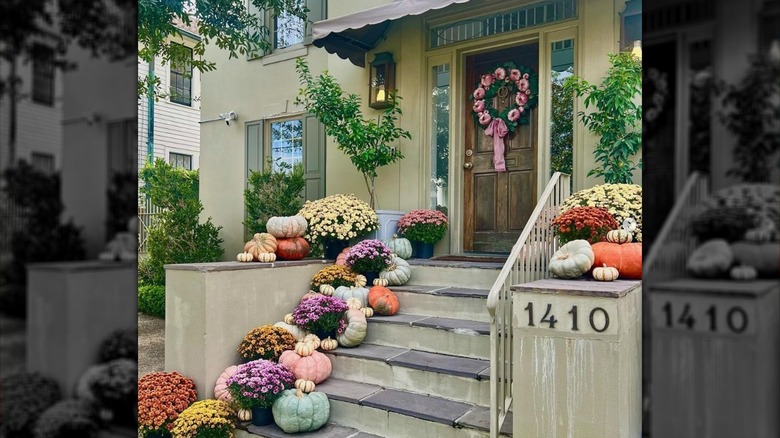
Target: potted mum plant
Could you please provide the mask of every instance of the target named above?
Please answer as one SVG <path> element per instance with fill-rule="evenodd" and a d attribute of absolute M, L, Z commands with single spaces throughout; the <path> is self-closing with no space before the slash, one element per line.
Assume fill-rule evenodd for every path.
<path fill-rule="evenodd" d="M 346 257 L 346 265 L 354 272 L 365 275 L 368 284 L 373 284 L 373 280 L 378 279 L 379 272 L 387 268 L 392 263 L 392 251 L 383 242 L 373 239 L 369 239 L 360 242 L 351 247 Z"/>
<path fill-rule="evenodd" d="M 176 418 L 197 399 L 196 385 L 193 380 L 175 372 L 155 372 L 141 377 L 138 381 L 138 424 L 139 430 L 145 438 L 170 437 L 170 431 Z"/>
<path fill-rule="evenodd" d="M 239 366 L 235 373 L 226 380 L 228 390 L 235 402 L 243 409 L 250 409 L 252 413 L 252 423 L 258 426 L 271 424 L 273 420 L 271 409 L 274 402 L 281 394 L 285 390 L 293 388 L 295 380 L 294 375 L 286 366 L 263 359 L 248 362 Z"/>
<path fill-rule="evenodd" d="M 286 350 L 293 350 L 296 342 L 295 337 L 288 331 L 283 328 L 268 324 L 260 327 L 256 327 L 246 334 L 238 349 L 238 353 L 244 360 L 249 361 L 263 359 L 277 361 L 279 357 Z"/>
<path fill-rule="evenodd" d="M 235 412 L 233 408 L 226 402 L 217 400 L 202 400 L 194 403 L 180 414 L 173 424 L 172 433 L 176 438 L 214 438 L 229 437 L 233 436 Z"/>
<path fill-rule="evenodd" d="M 313 201 L 307 201 L 298 214 L 304 217 L 308 223 L 307 233 L 304 237 L 311 245 L 322 243 L 324 248 L 324 258 L 329 259 L 335 259 L 341 251 L 349 245 L 349 239 L 360 237 L 378 229 L 379 225 L 377 215 L 370 206 L 353 195 L 337 194 Z"/>
<path fill-rule="evenodd" d="M 617 229 L 619 225 L 609 212 L 603 208 L 584 206 L 580 206 L 568 210 L 558 216 L 553 220 L 552 225 L 554 231 L 562 245 L 574 240 L 585 240 L 592 244 L 597 242 L 604 241 L 608 232 Z"/>
<path fill-rule="evenodd" d="M 315 291 L 319 291 L 321 285 L 326 284 L 330 285 L 337 289 L 340 286 L 354 286 L 357 275 L 345 266 L 337 265 L 330 265 L 318 271 L 312 278 L 311 283 L 311 289 Z"/>
<path fill-rule="evenodd" d="M 329 337 L 335 337 L 336 334 L 341 334 L 346 327 L 343 317 L 348 309 L 346 302 L 335 297 L 316 294 L 316 295 L 302 300 L 292 313 L 295 325 L 311 333 L 315 334 L 322 339 Z"/>
<path fill-rule="evenodd" d="M 398 232 L 414 244 L 414 256 L 418 258 L 431 258 L 433 255 L 433 245 L 445 236 L 448 228 L 448 220 L 446 215 L 438 210 L 422 209 L 417 209 L 405 214 L 398 222 Z"/>

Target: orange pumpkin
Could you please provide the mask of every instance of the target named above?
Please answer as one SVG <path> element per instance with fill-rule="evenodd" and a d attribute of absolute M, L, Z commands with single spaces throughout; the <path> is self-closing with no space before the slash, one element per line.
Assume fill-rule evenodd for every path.
<path fill-rule="evenodd" d="M 599 242 L 592 245 L 592 247 L 595 258 L 593 265 L 595 267 L 606 265 L 617 269 L 621 278 L 628 279 L 642 279 L 642 243 L 630 243 L 620 244 L 608 242 Z"/>
<path fill-rule="evenodd" d="M 310 247 L 307 241 L 301 237 L 292 237 L 294 238 L 281 239 L 277 239 L 277 248 L 276 253 L 279 258 L 286 260 L 300 260 L 306 257 L 310 251 Z"/>
<path fill-rule="evenodd" d="M 335 264 L 338 265 L 342 266 L 346 266 L 346 258 L 349 251 L 351 247 L 347 247 L 337 256 Z"/>
<path fill-rule="evenodd" d="M 374 286 L 369 291 L 368 297 L 369 305 L 374 309 L 377 314 L 385 316 L 391 316 L 397 313 L 399 308 L 399 304 L 397 296 L 389 289 L 383 286 Z"/>

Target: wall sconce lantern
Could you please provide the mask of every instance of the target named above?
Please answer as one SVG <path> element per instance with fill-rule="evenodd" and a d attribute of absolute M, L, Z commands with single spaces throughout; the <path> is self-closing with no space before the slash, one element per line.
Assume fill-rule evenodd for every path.
<path fill-rule="evenodd" d="M 382 52 L 376 54 L 374 59 L 370 64 L 369 101 L 369 107 L 376 109 L 384 109 L 388 107 L 390 95 L 395 89 L 395 64 L 391 52 Z"/>

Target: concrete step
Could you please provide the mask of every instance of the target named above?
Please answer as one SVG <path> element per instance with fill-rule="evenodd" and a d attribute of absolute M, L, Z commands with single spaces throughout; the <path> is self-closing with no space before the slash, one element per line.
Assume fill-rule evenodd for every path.
<path fill-rule="evenodd" d="M 408 284 L 401 286 L 391 286 L 390 288 L 398 298 L 401 310 L 405 313 L 456 318 L 478 321 L 489 322 L 489 314 L 486 306 L 489 289 L 485 289 L 430 285 L 432 284 Z"/>
<path fill-rule="evenodd" d="M 351 380 L 424 395 L 429 395 L 472 404 L 487 406 L 490 402 L 489 369 L 489 361 L 400 348 L 383 346 L 364 343 L 353 349 L 341 348 L 328 352 L 333 366 L 332 377 Z"/>
<path fill-rule="evenodd" d="M 443 261 L 412 259 L 408 260 L 412 269 L 412 273 L 409 284 L 418 285 L 450 286 L 455 285 L 466 288 L 483 289 L 490 289 L 497 278 L 503 265 L 496 263 L 488 263 L 453 261 Z"/>
<path fill-rule="evenodd" d="M 238 424 L 235 433 L 235 438 L 254 438 L 258 437 L 269 438 L 283 438 L 288 437 L 311 438 L 381 438 L 376 435 L 365 433 L 353 428 L 330 423 L 315 431 L 311 432 L 290 434 L 286 433 L 274 424 L 266 426 L 255 426 L 249 422 Z"/>
<path fill-rule="evenodd" d="M 364 343 L 403 348 L 473 358 L 489 360 L 490 354 L 490 339 L 489 324 L 485 322 L 461 319 L 426 316 L 402 313 L 387 317 L 375 316 L 368 319 L 369 325 Z"/>

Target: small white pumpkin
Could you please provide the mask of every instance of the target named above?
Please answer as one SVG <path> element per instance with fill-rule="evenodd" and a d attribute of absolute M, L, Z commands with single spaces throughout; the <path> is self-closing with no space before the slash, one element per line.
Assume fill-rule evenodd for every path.
<path fill-rule="evenodd" d="M 354 283 L 355 287 L 365 287 L 367 284 L 367 278 L 363 275 L 359 274 L 355 277 L 355 281 Z"/>
<path fill-rule="evenodd" d="M 293 325 L 294 323 L 294 318 L 292 313 L 289 313 L 284 316 L 283 320 L 286 324 L 290 324 Z"/>
<path fill-rule="evenodd" d="M 598 281 L 603 281 L 607 282 L 616 280 L 619 276 L 619 273 L 617 269 L 603 264 L 603 267 L 598 267 L 593 270 L 593 278 Z"/>
<path fill-rule="evenodd" d="M 568 242 L 556 251 L 549 263 L 549 269 L 552 274 L 559 278 L 570 279 L 577 278 L 589 271 L 594 262 L 595 257 L 590 243 L 585 240 L 579 239 Z"/>
<path fill-rule="evenodd" d="M 628 243 L 632 242 L 633 238 L 633 234 L 627 230 L 621 229 L 612 230 L 607 233 L 606 238 L 608 242 L 621 244 Z"/>
<path fill-rule="evenodd" d="M 346 303 L 349 309 L 354 309 L 359 310 L 363 307 L 359 299 L 354 297 L 347 299 Z"/>
<path fill-rule="evenodd" d="M 397 256 L 393 256 L 391 259 L 391 264 L 384 270 L 379 273 L 379 278 L 388 280 L 388 285 L 400 286 L 408 282 L 411 277 L 411 267 L 407 261 Z"/>
<path fill-rule="evenodd" d="M 322 350 L 328 351 L 336 349 L 338 346 L 338 341 L 335 339 L 329 337 L 323 340 L 322 340 L 320 344 L 320 348 L 322 348 Z"/>
<path fill-rule="evenodd" d="M 254 257 L 251 253 L 247 252 L 242 252 L 237 255 L 237 261 L 240 262 L 244 263 L 245 262 L 249 262 L 253 261 Z"/>
<path fill-rule="evenodd" d="M 377 278 L 373 280 L 373 285 L 376 286 L 381 286 L 385 287 L 388 286 L 389 282 L 387 278 Z"/>
<path fill-rule="evenodd" d="M 304 337 L 302 341 L 308 343 L 312 345 L 314 349 L 316 349 L 320 347 L 321 341 L 319 337 L 315 334 L 309 334 Z"/>
<path fill-rule="evenodd" d="M 239 409 L 237 413 L 237 417 L 239 421 L 246 422 L 251 421 L 252 419 L 252 411 L 249 409 Z"/>
<path fill-rule="evenodd" d="M 309 393 L 314 391 L 315 389 L 315 384 L 313 381 L 309 380 L 301 379 L 297 379 L 295 382 L 295 388 L 305 393 Z"/>
<path fill-rule="evenodd" d="M 373 308 L 369 307 L 364 307 L 360 309 L 362 311 L 366 318 L 369 318 L 373 316 L 374 315 L 374 311 Z"/>
<path fill-rule="evenodd" d="M 361 306 L 364 307 L 368 305 L 367 298 L 369 290 L 365 288 L 361 287 L 357 287 L 339 286 L 334 292 L 333 296 L 342 300 L 346 302 L 350 298 L 354 297 L 360 300 Z"/>
<path fill-rule="evenodd" d="M 321 294 L 322 294 L 326 296 L 330 296 L 334 295 L 335 289 L 332 285 L 328 284 L 321 284 L 319 288 Z"/>
<path fill-rule="evenodd" d="M 744 281 L 748 281 L 756 279 L 758 275 L 757 269 L 751 266 L 743 265 L 739 265 L 732 268 L 729 273 L 731 278 L 735 280 Z"/>
<path fill-rule="evenodd" d="M 295 353 L 302 357 L 311 356 L 315 350 L 315 348 L 310 342 L 298 341 L 295 346 Z"/>
<path fill-rule="evenodd" d="M 264 263 L 272 263 L 276 261 L 277 257 L 275 253 L 259 253 L 257 256 L 258 261 Z"/>

